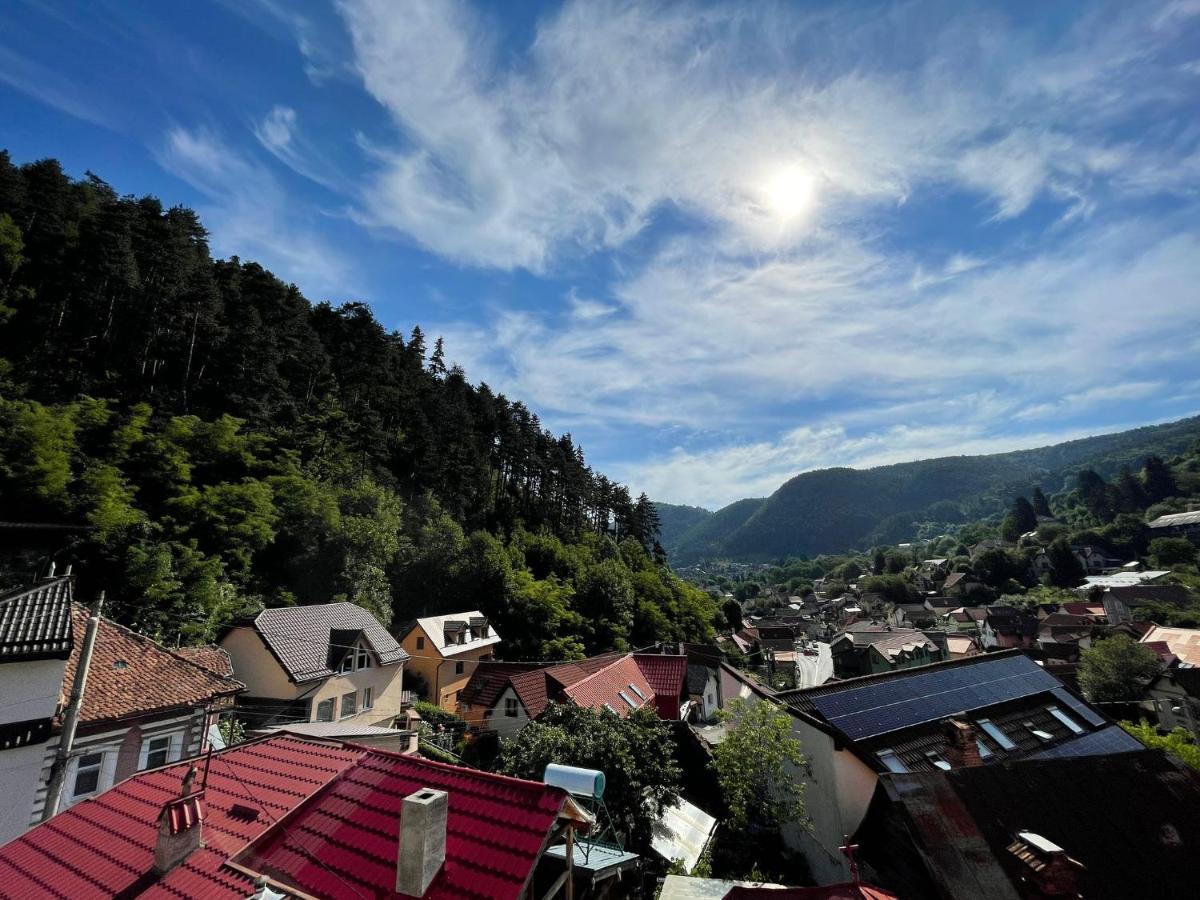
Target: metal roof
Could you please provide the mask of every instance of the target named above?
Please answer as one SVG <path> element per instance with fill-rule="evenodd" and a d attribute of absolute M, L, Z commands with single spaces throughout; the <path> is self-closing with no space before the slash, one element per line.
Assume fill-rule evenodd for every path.
<path fill-rule="evenodd" d="M 266 609 L 254 619 L 254 627 L 292 679 L 301 682 L 326 678 L 334 674 L 329 665 L 329 651 L 332 632 L 336 630 L 361 630 L 364 638 L 378 657 L 380 665 L 390 665 L 407 659 L 408 655 L 368 610 L 349 602 Z"/>
<path fill-rule="evenodd" d="M 0 595 L 0 663 L 52 658 L 68 658 L 73 644 L 73 631 L 71 610 L 73 595 L 73 579 L 69 576 L 63 576 L 12 590 Z"/>
<path fill-rule="evenodd" d="M 1150 522 L 1148 527 L 1153 528 L 1159 528 L 1182 525 L 1193 524 L 1200 524 L 1200 510 L 1163 515 Z"/>

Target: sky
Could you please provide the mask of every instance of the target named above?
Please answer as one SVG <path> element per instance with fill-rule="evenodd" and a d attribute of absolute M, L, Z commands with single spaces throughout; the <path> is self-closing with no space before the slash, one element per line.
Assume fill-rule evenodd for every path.
<path fill-rule="evenodd" d="M 715 508 L 745 496 L 764 496 L 799 471 L 1031 447 L 1200 413 L 1200 0 L 1096 2 L 706 3 L 229 0 L 191 3 L 11 0 L 0 7 L 0 144 L 19 162 L 56 156 L 75 177 L 91 170 L 121 191 L 199 209 L 216 255 L 258 260 L 315 301 L 367 301 L 386 327 L 445 336 L 448 359 L 537 412 L 548 429 L 572 434 L 596 469 L 660 500 Z"/>

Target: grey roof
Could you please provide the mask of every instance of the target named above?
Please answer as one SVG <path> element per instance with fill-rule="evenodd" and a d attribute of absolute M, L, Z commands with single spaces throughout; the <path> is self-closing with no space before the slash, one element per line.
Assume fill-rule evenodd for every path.
<path fill-rule="evenodd" d="M 407 660 L 408 655 L 368 610 L 348 602 L 330 604 L 266 609 L 255 618 L 254 626 L 289 676 L 298 682 L 322 679 L 335 673 L 329 666 L 331 635 L 332 631 L 360 631 L 383 666 Z"/>
<path fill-rule="evenodd" d="M 1158 528 L 1182 525 L 1195 524 L 1200 524 L 1200 510 L 1195 511 L 1162 515 L 1149 523 L 1149 528 Z"/>
<path fill-rule="evenodd" d="M 16 589 L 0 595 L 0 663 L 26 660 L 69 657 L 73 643 L 72 615 L 73 579 L 69 576 L 64 576 Z"/>

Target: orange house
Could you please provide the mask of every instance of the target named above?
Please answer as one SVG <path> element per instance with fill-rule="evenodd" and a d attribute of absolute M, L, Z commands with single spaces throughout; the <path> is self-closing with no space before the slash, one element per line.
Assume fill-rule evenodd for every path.
<path fill-rule="evenodd" d="M 420 675 L 428 687 L 427 700 L 450 712 L 456 712 L 458 694 L 466 685 L 479 662 L 491 660 L 501 639 L 481 612 L 475 611 L 418 618 L 399 641 L 409 656 L 407 664 L 409 671 Z"/>

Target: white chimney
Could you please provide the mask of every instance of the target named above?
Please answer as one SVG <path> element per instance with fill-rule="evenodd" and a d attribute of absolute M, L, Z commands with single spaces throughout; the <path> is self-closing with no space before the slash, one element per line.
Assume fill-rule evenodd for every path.
<path fill-rule="evenodd" d="M 445 856 L 448 804 L 448 796 L 446 792 L 429 788 L 424 788 L 404 798 L 401 815 L 396 884 L 396 893 L 413 897 L 422 897 L 444 864 Z"/>

